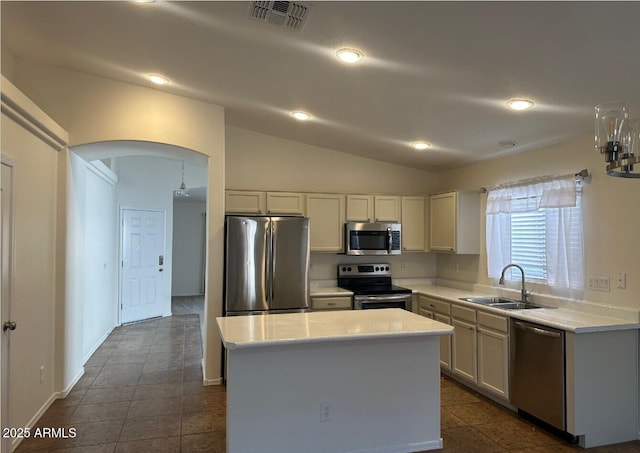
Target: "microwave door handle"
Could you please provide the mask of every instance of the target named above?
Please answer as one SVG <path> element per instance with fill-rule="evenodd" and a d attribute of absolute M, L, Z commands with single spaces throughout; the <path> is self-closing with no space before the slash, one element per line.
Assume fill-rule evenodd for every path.
<path fill-rule="evenodd" d="M 354 296 L 354 301 L 374 301 L 372 302 L 381 301 L 396 301 L 405 300 L 412 297 L 410 293 L 402 293 L 404 294 L 386 295 L 370 295 L 368 296 L 364 295 L 358 296 Z"/>
<path fill-rule="evenodd" d="M 387 253 L 390 254 L 392 253 L 392 231 L 391 227 L 387 227 Z"/>

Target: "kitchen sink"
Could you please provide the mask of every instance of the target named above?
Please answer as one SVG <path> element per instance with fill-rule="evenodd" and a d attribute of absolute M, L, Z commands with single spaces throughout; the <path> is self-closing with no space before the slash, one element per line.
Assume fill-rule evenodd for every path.
<path fill-rule="evenodd" d="M 545 308 L 556 308 L 554 307 L 548 307 L 535 304 L 528 302 L 523 302 L 511 299 L 499 297 L 469 297 L 465 298 L 460 298 L 460 300 L 471 302 L 486 306 L 508 310 L 532 309 Z"/>
<path fill-rule="evenodd" d="M 498 297 L 468 297 L 459 299 L 462 300 L 474 303 L 485 305 L 489 305 L 505 303 L 509 303 L 518 302 L 518 301 L 510 299 Z"/>

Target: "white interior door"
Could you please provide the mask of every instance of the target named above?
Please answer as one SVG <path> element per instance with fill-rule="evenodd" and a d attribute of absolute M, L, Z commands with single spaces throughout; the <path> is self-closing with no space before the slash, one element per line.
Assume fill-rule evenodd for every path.
<path fill-rule="evenodd" d="M 0 426 L 4 428 L 10 426 L 8 409 L 9 405 L 8 397 L 10 384 L 9 379 L 10 337 L 12 322 L 10 318 L 10 303 L 12 248 L 12 228 L 13 222 L 12 215 L 13 211 L 12 200 L 12 167 L 2 162 L 1 187 L 2 192 L 1 203 L 2 210 L 1 223 L 1 265 L 2 269 L 1 292 L 1 311 L 0 324 L 3 328 L 0 332 L 1 366 L 0 380 L 1 384 L 0 403 Z M 0 451 L 11 451 L 10 439 L 4 436 L 0 438 Z"/>
<path fill-rule="evenodd" d="M 162 316 L 162 292 L 164 277 L 165 239 L 165 213 L 161 211 L 126 209 L 122 209 L 122 230 L 121 234 L 122 254 L 121 279 L 121 306 L 120 323 L 126 323 Z"/>

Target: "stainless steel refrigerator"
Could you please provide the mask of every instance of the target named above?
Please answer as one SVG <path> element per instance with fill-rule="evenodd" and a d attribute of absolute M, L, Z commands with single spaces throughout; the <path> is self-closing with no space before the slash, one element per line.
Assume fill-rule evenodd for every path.
<path fill-rule="evenodd" d="M 225 275 L 225 316 L 236 315 L 296 311 L 306 311 L 309 307 L 309 219 L 301 217 L 255 217 L 227 216 L 226 222 Z"/>

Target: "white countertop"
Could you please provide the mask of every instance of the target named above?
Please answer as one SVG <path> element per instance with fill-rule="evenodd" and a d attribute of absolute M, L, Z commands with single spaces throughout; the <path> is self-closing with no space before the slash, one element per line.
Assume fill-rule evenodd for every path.
<path fill-rule="evenodd" d="M 312 297 L 329 297 L 352 296 L 353 294 L 351 291 L 335 286 L 331 287 L 311 287 L 310 293 Z"/>
<path fill-rule="evenodd" d="M 507 310 L 490 307 L 470 302 L 459 300 L 459 298 L 466 297 L 495 296 L 495 294 L 480 293 L 436 285 L 406 285 L 415 292 L 429 296 L 433 296 L 473 308 L 527 321 L 538 323 L 576 333 L 584 333 L 606 331 L 636 329 L 640 328 L 640 323 L 626 319 L 622 319 L 608 316 L 577 311 L 564 308 L 548 308 L 521 310 Z"/>
<path fill-rule="evenodd" d="M 241 316 L 217 317 L 217 325 L 226 349 L 249 348 L 253 347 L 369 339 L 378 339 L 399 337 L 445 335 L 452 334 L 453 328 L 447 324 L 441 323 L 401 309 L 388 309 L 339 311 L 276 314 Z"/>

